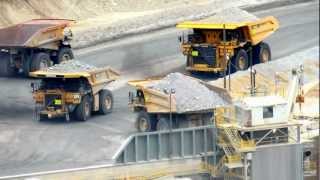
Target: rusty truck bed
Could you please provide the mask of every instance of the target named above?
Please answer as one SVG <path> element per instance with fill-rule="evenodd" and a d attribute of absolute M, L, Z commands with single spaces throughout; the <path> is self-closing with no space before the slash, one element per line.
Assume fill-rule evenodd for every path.
<path fill-rule="evenodd" d="M 74 21 L 65 19 L 34 19 L 29 21 L 18 24 L 8 27 L 0 29 L 0 47 L 36 47 L 44 43 L 48 43 L 53 41 L 63 39 L 63 29 L 71 24 Z M 49 35 L 44 39 L 42 37 L 46 34 L 48 34 L 48 31 L 53 34 Z M 52 33 L 54 31 L 56 33 Z"/>

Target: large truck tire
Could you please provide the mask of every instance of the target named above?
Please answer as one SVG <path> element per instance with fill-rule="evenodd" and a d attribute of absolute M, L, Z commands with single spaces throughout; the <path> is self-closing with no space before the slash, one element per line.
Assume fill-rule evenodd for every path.
<path fill-rule="evenodd" d="M 270 47 L 267 43 L 263 42 L 259 43 L 258 45 L 254 46 L 253 51 L 253 55 L 254 61 L 252 61 L 256 64 L 261 63 L 265 63 L 269 61 L 271 61 L 271 52 Z"/>
<path fill-rule="evenodd" d="M 102 114 L 107 114 L 112 112 L 113 106 L 113 96 L 111 91 L 104 89 L 99 92 L 99 113 Z"/>
<path fill-rule="evenodd" d="M 31 64 L 31 71 L 33 71 L 42 70 L 47 68 L 51 66 L 51 62 L 50 57 L 47 53 L 42 52 L 38 52 L 40 53 L 37 53 L 33 56 Z"/>
<path fill-rule="evenodd" d="M 78 105 L 77 106 L 74 111 L 74 118 L 77 120 L 81 121 L 85 121 L 89 119 L 91 115 L 92 107 L 92 102 L 91 104 L 90 99 L 88 95 L 84 95 L 86 96 L 83 96 L 80 104 Z"/>
<path fill-rule="evenodd" d="M 140 132 L 148 132 L 152 131 L 152 126 L 153 128 L 152 123 L 153 125 L 152 119 L 148 113 L 144 111 L 140 111 L 137 116 L 135 124 L 136 125 L 136 129 Z"/>
<path fill-rule="evenodd" d="M 231 63 L 232 61 L 233 67 L 233 72 L 237 71 L 238 70 L 246 70 L 249 66 L 248 54 L 247 53 L 244 49 L 240 49 L 240 51 L 239 49 L 234 57 L 233 56 Z"/>
<path fill-rule="evenodd" d="M 59 64 L 65 61 L 68 61 L 74 59 L 74 55 L 72 49 L 69 47 L 63 47 L 59 49 L 57 58 L 56 63 Z"/>
<path fill-rule="evenodd" d="M 1 53 L 0 51 L 0 77 L 9 77 L 14 75 L 15 73 L 14 68 L 10 67 L 10 55 L 7 53 Z"/>

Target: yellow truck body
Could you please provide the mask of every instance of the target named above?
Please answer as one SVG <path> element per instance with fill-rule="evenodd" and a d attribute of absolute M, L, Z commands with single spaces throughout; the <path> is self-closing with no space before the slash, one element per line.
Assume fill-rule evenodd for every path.
<path fill-rule="evenodd" d="M 176 104 L 175 99 L 171 97 L 171 101 L 170 99 L 170 95 L 164 93 L 147 87 L 147 85 L 155 81 L 157 81 L 161 79 L 159 78 L 149 78 L 151 79 L 141 80 L 130 81 L 127 83 L 138 90 L 136 91 L 141 91 L 145 97 L 142 99 L 137 98 L 129 103 L 130 107 L 134 108 L 136 107 L 145 108 L 147 112 L 152 113 L 169 113 L 170 111 L 170 100 L 171 102 L 171 112 L 176 112 Z"/>
<path fill-rule="evenodd" d="M 33 98 L 37 106 L 36 111 L 39 119 L 44 116 L 47 118 L 53 118 L 65 116 L 68 121 L 69 119 L 69 115 L 76 111 L 82 104 L 85 100 L 89 109 L 85 109 L 88 114 L 77 115 L 76 119 L 85 120 L 91 115 L 91 111 L 98 111 L 104 114 L 108 113 L 111 111 L 113 104 L 113 98 L 111 92 L 103 88 L 106 87 L 105 86 L 118 78 L 120 74 L 116 71 L 108 67 L 106 68 L 100 68 L 96 70 L 73 72 L 63 72 L 39 71 L 31 72 L 29 76 L 42 79 L 41 84 L 37 87 L 33 87 Z M 103 93 L 107 93 L 109 95 L 103 98 L 101 97 Z M 103 112 L 101 105 L 108 106 Z"/>
<path fill-rule="evenodd" d="M 187 41 L 183 41 L 181 44 L 182 53 L 187 56 L 187 70 L 192 71 L 219 72 L 225 72 L 228 67 L 229 60 L 235 68 L 234 70 L 243 70 L 249 67 L 249 51 L 253 51 L 253 63 L 257 63 L 269 61 L 271 58 L 271 54 L 269 46 L 262 41 L 276 31 L 279 27 L 279 23 L 277 19 L 272 16 L 269 16 L 255 21 L 236 23 L 220 23 L 210 22 L 210 20 L 194 21 L 188 21 L 177 24 L 176 28 L 188 29 L 192 29 L 194 34 L 189 35 Z M 227 38 L 223 39 L 224 30 Z"/>
<path fill-rule="evenodd" d="M 179 110 L 179 105 L 176 96 L 180 92 L 168 92 L 164 89 L 160 90 L 150 87 L 151 84 L 156 84 L 164 78 L 158 77 L 156 78 L 150 78 L 143 80 L 139 80 L 129 81 L 128 84 L 137 90 L 129 93 L 129 105 L 133 110 L 133 111 L 138 113 L 136 120 L 136 127 L 138 131 L 143 132 L 157 130 L 167 130 L 171 127 L 172 128 L 184 128 L 196 126 L 205 125 L 212 123 L 212 115 L 214 107 L 210 108 L 193 110 L 195 109 L 190 109 L 183 111 Z M 218 94 L 222 96 L 224 95 L 224 100 L 230 102 L 231 99 L 225 89 L 219 88 L 208 84 L 204 82 L 194 78 L 196 80 L 209 89 L 209 90 L 214 91 Z"/>

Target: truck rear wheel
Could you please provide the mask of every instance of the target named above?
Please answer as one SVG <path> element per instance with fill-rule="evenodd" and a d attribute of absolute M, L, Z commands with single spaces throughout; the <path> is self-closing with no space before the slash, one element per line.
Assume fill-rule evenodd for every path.
<path fill-rule="evenodd" d="M 43 52 L 38 52 L 40 53 L 37 53 L 33 56 L 31 64 L 31 71 L 43 70 L 51 66 L 51 62 L 50 58 L 48 54 Z"/>
<path fill-rule="evenodd" d="M 234 72 L 238 70 L 245 70 L 247 69 L 249 65 L 248 60 L 248 56 L 247 52 L 243 49 L 240 49 L 237 53 L 233 58 L 234 59 L 230 62 L 232 62 L 235 69 L 234 68 Z"/>
<path fill-rule="evenodd" d="M 271 60 L 271 51 L 269 45 L 267 43 L 261 42 L 259 45 L 259 62 L 261 63 L 265 63 Z"/>
<path fill-rule="evenodd" d="M 73 59 L 74 57 L 73 53 L 71 48 L 67 47 L 63 47 L 59 50 L 56 63 L 59 64 L 65 61 L 68 61 Z"/>
<path fill-rule="evenodd" d="M 78 105 L 77 106 L 74 112 L 74 115 L 76 119 L 81 121 L 85 121 L 89 118 L 90 118 L 91 115 L 92 105 L 90 101 L 90 99 L 88 95 L 84 96 L 83 97 L 80 104 Z"/>
<path fill-rule="evenodd" d="M 147 112 L 143 111 L 142 111 L 140 112 L 139 112 L 136 119 L 136 124 L 135 122 L 136 127 L 139 132 L 148 132 L 152 131 L 152 120 L 150 116 Z"/>
<path fill-rule="evenodd" d="M 113 96 L 111 91 L 104 89 L 99 92 L 99 113 L 102 114 L 107 114 L 111 112 L 112 112 L 113 106 Z"/>
<path fill-rule="evenodd" d="M 10 55 L 7 53 L 0 53 L 0 76 L 5 77 L 13 76 L 15 73 L 14 68 L 10 67 Z"/>

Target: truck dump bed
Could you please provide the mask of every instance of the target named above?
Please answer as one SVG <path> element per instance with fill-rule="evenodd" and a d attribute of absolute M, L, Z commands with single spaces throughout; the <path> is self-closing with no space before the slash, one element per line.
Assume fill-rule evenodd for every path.
<path fill-rule="evenodd" d="M 64 19 L 35 19 L 26 22 L 11 26 L 6 28 L 0 29 L 0 47 L 38 47 L 44 44 L 64 39 L 63 29 L 68 26 L 74 21 Z"/>
<path fill-rule="evenodd" d="M 110 67 L 100 68 L 80 63 L 77 61 L 73 60 L 71 61 L 67 61 L 60 64 L 56 64 L 56 65 L 45 70 L 32 72 L 30 74 L 31 77 L 40 78 L 86 78 L 91 86 L 94 92 L 93 93 L 97 93 L 95 92 L 101 89 L 101 86 L 104 86 L 109 83 L 119 78 L 120 74 L 120 73 Z"/>
<path fill-rule="evenodd" d="M 164 77 L 158 78 L 154 78 L 143 80 L 129 81 L 128 84 L 143 92 L 144 96 L 144 102 L 143 106 L 147 108 L 147 112 L 152 113 L 166 113 L 170 112 L 183 113 L 188 113 L 206 111 L 211 111 L 216 107 L 229 105 L 231 103 L 231 99 L 227 92 L 223 89 L 210 85 L 204 82 L 194 78 L 177 73 L 172 73 Z M 174 90 L 171 94 L 171 101 L 170 98 L 170 90 Z"/>
<path fill-rule="evenodd" d="M 217 21 L 214 19 L 209 19 L 197 21 L 188 21 L 177 24 L 177 28 L 194 29 L 220 29 L 233 30 L 243 28 L 244 31 L 248 41 L 249 41 L 254 45 L 258 44 L 274 32 L 279 28 L 279 23 L 277 19 L 272 16 L 269 16 L 264 18 L 258 19 L 252 19 L 247 21 L 239 22 L 229 21 L 231 22 L 225 22 Z"/>

